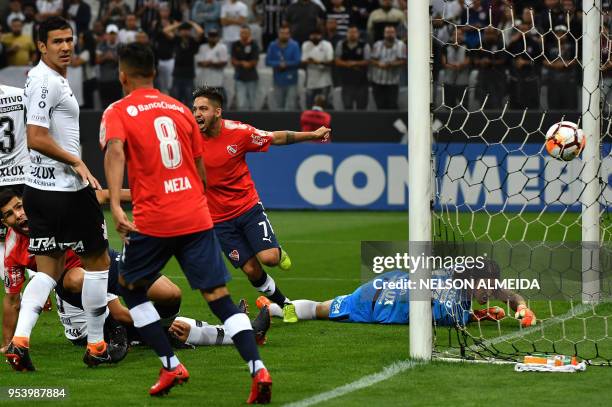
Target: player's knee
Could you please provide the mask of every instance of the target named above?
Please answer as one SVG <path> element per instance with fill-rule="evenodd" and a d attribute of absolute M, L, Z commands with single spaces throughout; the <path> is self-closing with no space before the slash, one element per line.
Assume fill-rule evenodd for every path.
<path fill-rule="evenodd" d="M 14 309 L 19 309 L 20 307 L 20 298 L 21 300 L 20 294 L 7 294 L 9 293 L 5 294 L 5 305 L 10 307 Z"/>
<path fill-rule="evenodd" d="M 258 253 L 257 257 L 262 264 L 269 267 L 274 267 L 278 265 L 280 261 L 280 255 L 279 250 L 275 249 L 266 250 Z"/>
<path fill-rule="evenodd" d="M 169 304 L 180 304 L 182 298 L 181 291 L 178 286 L 174 286 L 170 288 L 169 287 L 167 294 L 167 299 Z"/>
<path fill-rule="evenodd" d="M 261 275 L 263 270 L 260 265 L 258 259 L 254 257 L 250 259 L 241 267 L 244 273 L 248 275 L 251 280 L 254 278 L 259 278 Z"/>
<path fill-rule="evenodd" d="M 224 285 L 225 286 L 221 286 L 209 289 L 201 290 L 201 292 L 204 298 L 207 302 L 211 302 L 221 298 L 230 294 L 226 286 Z"/>

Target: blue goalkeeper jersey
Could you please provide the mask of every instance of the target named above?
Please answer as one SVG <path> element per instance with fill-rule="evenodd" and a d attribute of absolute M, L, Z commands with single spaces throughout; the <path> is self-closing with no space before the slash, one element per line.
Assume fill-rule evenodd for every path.
<path fill-rule="evenodd" d="M 362 285 L 351 294 L 337 297 L 333 300 L 330 306 L 329 319 L 333 321 L 367 323 L 394 324 L 409 324 L 409 291 L 406 285 L 410 275 L 403 272 L 395 271 L 385 273 Z M 468 322 L 471 303 L 464 290 L 451 289 L 432 290 L 432 312 L 435 323 L 439 325 L 464 325 Z M 451 277 L 438 275 L 434 278 L 447 279 Z M 388 288 L 392 284 L 396 287 Z"/>

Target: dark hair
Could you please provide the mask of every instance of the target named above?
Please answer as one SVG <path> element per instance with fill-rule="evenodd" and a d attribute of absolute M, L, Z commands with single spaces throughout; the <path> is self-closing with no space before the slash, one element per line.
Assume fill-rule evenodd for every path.
<path fill-rule="evenodd" d="M 473 280 L 488 279 L 499 279 L 501 274 L 500 266 L 495 260 L 485 259 L 481 261 L 484 263 L 484 267 L 479 267 L 476 265 L 470 268 L 466 268 L 466 269 L 462 276 L 460 274 L 460 278 L 473 279 Z"/>
<path fill-rule="evenodd" d="M 23 19 L 22 19 L 18 17 L 15 17 L 11 19 L 10 24 L 15 23 L 13 22 L 18 21 L 22 23 L 24 22 Z"/>
<path fill-rule="evenodd" d="M 62 17 L 56 16 L 47 19 L 40 23 L 37 34 L 37 40 L 46 44 L 48 37 L 49 32 L 56 30 L 70 29 L 72 32 L 72 28 L 67 20 Z"/>
<path fill-rule="evenodd" d="M 15 197 L 21 197 L 20 194 L 11 188 L 7 188 L 0 191 L 0 209 L 6 205 Z M 0 218 L 2 218 L 2 213 L 0 213 Z"/>
<path fill-rule="evenodd" d="M 149 78 L 155 76 L 155 59 L 154 54 L 150 46 L 143 44 L 134 42 L 121 46 L 118 51 L 119 64 L 123 66 L 129 67 L 129 76 L 136 76 L 144 78 Z"/>
<path fill-rule="evenodd" d="M 178 26 L 178 30 L 191 30 L 192 28 L 191 24 L 190 24 L 187 22 L 183 22 Z"/>
<path fill-rule="evenodd" d="M 222 93 L 215 88 L 210 87 L 206 86 L 201 87 L 197 87 L 194 91 L 192 95 L 194 100 L 199 97 L 204 97 L 216 103 L 222 108 L 224 102 Z"/>

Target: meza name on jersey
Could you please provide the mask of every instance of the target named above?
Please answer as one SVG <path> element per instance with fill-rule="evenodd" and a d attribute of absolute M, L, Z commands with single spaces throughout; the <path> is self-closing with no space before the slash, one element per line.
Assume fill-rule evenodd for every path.
<path fill-rule="evenodd" d="M 191 189 L 192 187 L 188 177 L 179 177 L 181 178 L 176 178 L 164 181 L 164 185 L 165 193 L 167 194 L 181 191 Z"/>

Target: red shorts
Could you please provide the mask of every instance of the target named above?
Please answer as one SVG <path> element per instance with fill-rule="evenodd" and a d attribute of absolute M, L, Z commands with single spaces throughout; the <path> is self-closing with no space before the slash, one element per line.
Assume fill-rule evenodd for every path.
<path fill-rule="evenodd" d="M 25 268 L 9 267 L 4 270 L 4 282 L 5 292 L 8 294 L 19 294 L 26 280 L 26 272 Z"/>

